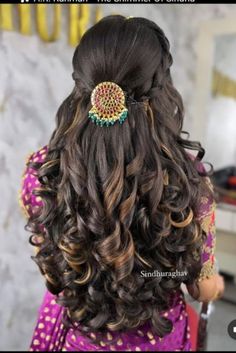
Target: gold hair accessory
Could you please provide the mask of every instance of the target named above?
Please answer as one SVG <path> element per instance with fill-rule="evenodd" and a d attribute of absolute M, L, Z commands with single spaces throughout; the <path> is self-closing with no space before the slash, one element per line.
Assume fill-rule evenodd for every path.
<path fill-rule="evenodd" d="M 117 120 L 121 125 L 127 117 L 128 111 L 125 105 L 125 95 L 121 87 L 114 82 L 104 81 L 96 86 L 92 92 L 91 97 L 91 101 L 92 107 L 90 110 L 88 115 L 91 120 L 98 125 L 103 126 L 108 126 L 113 125 Z"/>
<path fill-rule="evenodd" d="M 184 220 L 180 222 L 176 222 L 172 220 L 171 215 L 172 214 L 169 214 L 169 218 L 170 222 L 173 226 L 177 228 L 181 228 L 185 227 L 190 224 L 193 218 L 193 212 L 191 208 L 188 216 L 185 220 Z"/>

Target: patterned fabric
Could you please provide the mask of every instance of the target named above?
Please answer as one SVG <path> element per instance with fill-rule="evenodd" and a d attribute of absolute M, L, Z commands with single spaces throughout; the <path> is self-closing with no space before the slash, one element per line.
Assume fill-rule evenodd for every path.
<path fill-rule="evenodd" d="M 34 189 L 40 188 L 40 183 L 35 174 L 35 169 L 28 167 L 28 162 L 42 162 L 45 160 L 47 151 L 47 146 L 46 146 L 42 148 L 37 152 L 31 154 L 26 158 L 26 163 L 27 167 L 23 174 L 22 180 L 22 184 L 20 192 L 20 196 L 19 200 L 21 208 L 22 208 L 24 213 L 27 218 L 38 211 L 38 209 L 42 207 L 42 201 L 40 197 L 32 194 Z"/>
<path fill-rule="evenodd" d="M 149 323 L 144 325 L 137 330 L 133 330 L 128 333 L 120 335 L 115 334 L 108 330 L 106 336 L 98 345 L 91 343 L 89 338 L 84 337 L 80 335 L 78 330 L 66 329 L 61 320 L 64 309 L 55 303 L 55 296 L 48 292 L 46 292 L 44 299 L 39 311 L 38 320 L 30 347 L 30 351 L 175 351 L 179 350 L 184 351 L 190 351 L 190 337 L 188 323 L 188 319 L 186 311 L 186 305 L 181 294 L 176 300 L 174 307 L 167 312 L 164 312 L 162 315 L 169 318 L 173 321 L 174 325 L 173 331 L 162 339 L 152 333 Z M 91 333 L 91 338 L 95 337 L 95 334 Z"/>
<path fill-rule="evenodd" d="M 208 278 L 213 275 L 217 272 L 216 267 L 215 251 L 216 243 L 216 238 L 215 233 L 216 235 L 215 222 L 215 214 L 216 204 L 214 200 L 208 197 L 203 196 L 201 200 L 201 206 L 199 210 L 199 219 L 201 224 L 201 228 L 205 231 L 206 237 L 203 247 L 202 254 L 202 267 L 201 272 L 199 277 L 199 281 Z M 212 189 L 212 185 L 210 179 L 207 177 L 206 179 L 208 183 L 210 188 Z"/>
<path fill-rule="evenodd" d="M 180 290 L 176 294 L 173 301 L 173 306 L 167 311 L 160 314 L 164 317 L 168 317 L 173 323 L 173 329 L 171 333 L 162 338 L 152 333 L 151 327 L 149 322 L 135 330 L 131 330 L 126 333 L 120 334 L 109 331 L 107 331 L 106 337 L 99 341 L 101 342 L 95 345 L 90 339 L 81 335 L 78 329 L 69 329 L 64 326 L 62 322 L 62 316 L 65 309 L 56 303 L 56 296 L 46 291 L 42 304 L 39 310 L 37 322 L 30 347 L 30 351 L 191 351 L 191 346 L 187 312 L 183 294 Z M 214 255 L 215 237 L 214 214 L 215 204 L 208 198 L 202 198 L 202 202 L 199 217 L 203 228 L 207 235 L 204 245 L 202 255 L 202 271 L 199 280 L 208 277 L 214 273 Z M 40 187 L 40 183 L 37 178 L 33 169 L 27 166 L 23 176 L 20 203 L 27 218 L 42 206 L 42 201 L 40 197 L 33 195 L 33 189 Z M 28 161 L 42 162 L 46 159 L 47 145 L 35 153 L 33 153 L 29 156 Z"/>

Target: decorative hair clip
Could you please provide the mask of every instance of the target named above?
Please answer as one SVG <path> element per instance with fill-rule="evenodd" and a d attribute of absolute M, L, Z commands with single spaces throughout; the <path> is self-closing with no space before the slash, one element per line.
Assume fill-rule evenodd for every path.
<path fill-rule="evenodd" d="M 96 86 L 92 92 L 91 97 L 91 101 L 92 107 L 89 112 L 88 115 L 91 120 L 98 125 L 103 126 L 108 126 L 113 125 L 117 120 L 121 125 L 127 117 L 128 110 L 125 106 L 125 96 L 124 92 L 120 86 L 113 82 L 105 81 L 100 83 Z"/>

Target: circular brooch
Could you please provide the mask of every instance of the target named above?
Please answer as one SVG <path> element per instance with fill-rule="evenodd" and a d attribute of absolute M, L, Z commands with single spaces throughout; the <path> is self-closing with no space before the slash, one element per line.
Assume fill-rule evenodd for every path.
<path fill-rule="evenodd" d="M 89 117 L 92 121 L 98 125 L 103 126 L 108 126 L 113 125 L 117 120 L 121 125 L 127 117 L 128 111 L 125 105 L 125 94 L 120 86 L 113 82 L 106 81 L 101 83 L 96 86 L 92 92 L 91 97 L 91 101 L 92 107 L 89 112 Z"/>

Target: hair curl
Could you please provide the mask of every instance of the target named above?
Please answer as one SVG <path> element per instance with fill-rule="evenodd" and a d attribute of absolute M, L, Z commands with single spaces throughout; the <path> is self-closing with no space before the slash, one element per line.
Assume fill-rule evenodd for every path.
<path fill-rule="evenodd" d="M 122 331 L 136 327 L 150 319 L 155 333 L 163 336 L 172 330 L 171 321 L 160 316 L 160 312 L 168 308 L 175 292 L 179 290 L 181 282 L 195 283 L 200 271 L 200 257 L 203 235 L 197 216 L 201 196 L 207 189 L 204 174 L 199 172 L 197 165 L 204 155 L 204 151 L 200 144 L 183 137 L 182 130 L 184 111 L 181 97 L 173 85 L 170 70 L 172 63 L 168 40 L 162 30 L 153 22 L 143 18 L 127 18 L 116 15 L 105 17 L 86 32 L 74 53 L 73 62 L 75 87 L 59 108 L 57 115 L 57 126 L 51 137 L 45 162 L 33 164 L 42 187 L 34 193 L 43 199 L 42 211 L 28 221 L 28 228 L 32 233 L 30 240 L 39 250 L 34 259 L 45 277 L 48 290 L 58 295 L 58 302 L 67 308 L 67 323 L 79 323 L 83 333 L 107 330 Z M 127 99 L 128 118 L 123 125 L 117 124 L 108 128 L 102 128 L 88 120 L 88 112 L 91 107 L 90 95 L 94 87 L 102 81 L 113 81 L 120 85 L 129 97 L 141 103 L 134 104 Z M 155 277 L 141 277 L 142 270 L 176 271 L 188 271 L 184 278 Z M 197 157 L 192 159 L 186 149 L 198 151 Z"/>

